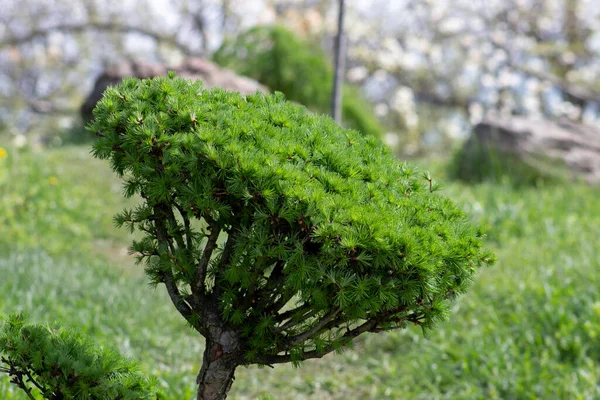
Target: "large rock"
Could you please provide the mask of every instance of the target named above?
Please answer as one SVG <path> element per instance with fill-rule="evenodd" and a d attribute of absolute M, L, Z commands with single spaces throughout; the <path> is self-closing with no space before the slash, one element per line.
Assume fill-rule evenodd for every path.
<path fill-rule="evenodd" d="M 502 168 L 513 168 L 509 164 L 515 161 L 522 161 L 527 167 L 536 171 L 542 176 L 569 175 L 573 178 L 579 178 L 591 184 L 600 184 L 600 127 L 580 124 L 568 121 L 560 121 L 536 120 L 519 117 L 504 118 L 490 117 L 475 127 L 473 136 L 466 142 L 461 155 L 462 173 L 467 174 L 478 166 L 468 163 L 472 160 L 484 161 L 486 157 L 496 157 L 496 165 Z"/>
<path fill-rule="evenodd" d="M 103 74 L 98 77 L 92 91 L 86 99 L 81 108 L 81 115 L 85 121 L 92 119 L 92 111 L 96 104 L 100 100 L 105 89 L 110 85 L 119 84 L 123 78 L 131 76 L 141 78 L 148 78 L 156 76 L 166 75 L 169 70 L 173 70 L 180 76 L 192 79 L 203 80 L 205 88 L 220 87 L 227 90 L 248 94 L 254 93 L 258 91 L 267 93 L 267 89 L 257 82 L 249 78 L 240 76 L 229 70 L 221 68 L 212 62 L 199 58 L 192 57 L 185 60 L 181 66 L 171 67 L 162 64 L 139 61 L 126 62 L 108 67 Z"/>

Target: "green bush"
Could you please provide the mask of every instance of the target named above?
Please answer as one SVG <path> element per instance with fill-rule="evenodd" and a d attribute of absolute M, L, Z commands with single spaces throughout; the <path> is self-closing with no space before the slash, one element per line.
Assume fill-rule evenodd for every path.
<path fill-rule="evenodd" d="M 21 314 L 13 314 L 6 319 L 0 331 L 0 372 L 5 372 L 13 379 L 10 381 L 25 391 L 30 399 L 36 391 L 46 399 L 156 399 L 161 396 L 154 387 L 155 383 L 139 373 L 136 363 L 126 359 L 113 350 L 96 346 L 80 334 L 58 327 L 27 324 L 27 318 Z"/>
<path fill-rule="evenodd" d="M 429 329 L 448 315 L 448 302 L 466 290 L 477 268 L 492 262 L 492 256 L 482 248 L 481 235 L 451 201 L 435 192 L 438 187 L 427 173 L 419 174 L 409 166 L 397 162 L 388 149 L 375 138 L 340 128 L 331 118 L 311 114 L 303 107 L 285 101 L 282 94 L 244 96 L 219 89 L 203 90 L 200 84 L 169 76 L 149 80 L 125 79 L 122 85 L 108 89 L 96 108 L 89 129 L 99 137 L 92 150 L 96 158 L 109 159 L 115 172 L 125 180 L 125 196 L 141 195 L 144 204 L 116 215 L 115 223 L 145 234 L 131 246 L 154 284 L 164 283 L 174 305 L 189 324 L 207 339 L 199 380 L 199 398 L 221 399 L 229 391 L 237 365 L 295 363 L 341 349 L 362 333 L 404 328 L 410 323 Z"/>
<path fill-rule="evenodd" d="M 220 65 L 257 80 L 273 90 L 282 92 L 290 100 L 298 102 L 317 112 L 328 114 L 331 110 L 331 95 L 333 84 L 333 69 L 327 57 L 318 44 L 312 44 L 299 38 L 290 31 L 280 26 L 273 27 L 256 27 L 232 40 L 226 41 L 212 58 Z M 372 107 L 360 94 L 357 88 L 347 85 L 343 89 L 342 114 L 343 125 L 349 128 L 356 129 L 365 134 L 382 137 L 383 129 L 372 112 Z"/>
<path fill-rule="evenodd" d="M 535 186 L 541 184 L 547 184 L 565 182 L 569 175 L 566 166 L 541 156 L 536 159 L 530 157 L 526 159 L 513 154 L 496 149 L 489 145 L 481 143 L 476 137 L 472 137 L 464 146 L 455 151 L 448 171 L 451 178 L 458 179 L 470 183 L 479 183 L 487 181 L 496 182 L 501 182 L 505 181 L 516 187 Z"/>

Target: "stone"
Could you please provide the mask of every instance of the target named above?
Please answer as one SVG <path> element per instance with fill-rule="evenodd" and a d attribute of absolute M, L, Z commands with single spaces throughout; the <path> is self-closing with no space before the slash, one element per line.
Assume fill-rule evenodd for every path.
<path fill-rule="evenodd" d="M 480 158 L 496 154 L 501 168 L 503 158 L 510 162 L 516 158 L 543 176 L 567 175 L 571 179 L 580 179 L 591 184 L 600 184 L 600 126 L 586 125 L 566 120 L 555 121 L 530 119 L 516 116 L 505 118 L 491 116 L 475 126 L 473 134 L 466 142 L 462 150 L 460 163 L 464 166 L 468 159 L 478 154 Z M 468 168 L 475 168 L 474 164 Z M 509 164 L 503 166 L 509 168 Z"/>
<path fill-rule="evenodd" d="M 250 94 L 258 92 L 266 93 L 267 89 L 258 82 L 246 77 L 238 75 L 232 71 L 224 69 L 205 59 L 194 57 L 189 57 L 180 66 L 168 66 L 158 63 L 151 63 L 143 61 L 128 61 L 110 66 L 96 79 L 93 89 L 79 110 L 84 121 L 89 121 L 92 117 L 92 111 L 96 104 L 100 100 L 105 89 L 110 85 L 116 85 L 125 77 L 151 78 L 157 76 L 165 76 L 169 70 L 175 71 L 178 75 L 186 78 L 202 80 L 205 88 L 219 87 L 227 90 L 239 92 L 243 94 Z"/>

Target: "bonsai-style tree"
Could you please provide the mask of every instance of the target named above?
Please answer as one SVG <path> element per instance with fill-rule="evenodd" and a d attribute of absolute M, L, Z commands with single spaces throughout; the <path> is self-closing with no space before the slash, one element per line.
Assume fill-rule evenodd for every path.
<path fill-rule="evenodd" d="M 364 137 L 356 131 L 341 129 L 331 118 L 312 114 L 303 107 L 285 101 L 282 94 L 244 96 L 218 89 L 204 90 L 202 84 L 170 76 L 144 80 L 125 79 L 122 85 L 108 89 L 95 109 L 89 128 L 99 137 L 92 150 L 96 158 L 109 159 L 113 170 L 124 179 L 125 196 L 141 195 L 142 203 L 115 216 L 116 223 L 145 234 L 131 246 L 154 284 L 164 284 L 172 302 L 184 319 L 207 340 L 198 378 L 198 399 L 224 399 L 231 387 L 237 366 L 255 364 L 297 363 L 345 348 L 358 334 L 405 328 L 411 323 L 428 329 L 448 315 L 448 302 L 465 290 L 479 266 L 490 263 L 492 256 L 482 248 L 481 235 L 450 200 L 435 193 L 437 186 L 428 174 L 417 174 L 413 168 L 397 162 L 388 149 L 374 137 Z"/>

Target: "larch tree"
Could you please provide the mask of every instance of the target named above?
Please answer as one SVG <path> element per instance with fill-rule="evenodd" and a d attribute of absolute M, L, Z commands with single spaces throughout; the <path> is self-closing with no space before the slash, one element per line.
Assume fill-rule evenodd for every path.
<path fill-rule="evenodd" d="M 124 179 L 125 196 L 139 195 L 143 203 L 114 217 L 117 224 L 144 234 L 131 248 L 153 283 L 164 285 L 176 310 L 207 341 L 198 378 L 198 400 L 225 399 L 239 366 L 299 362 L 344 349 L 360 334 L 406 328 L 410 323 L 429 330 L 448 315 L 449 303 L 467 288 L 478 268 L 493 261 L 493 256 L 482 247 L 482 232 L 473 227 L 463 212 L 447 198 L 436 192 L 439 187 L 427 172 L 420 174 L 415 168 L 398 162 L 378 139 L 339 127 L 330 117 L 314 115 L 301 106 L 286 101 L 281 94 L 244 96 L 218 89 L 204 90 L 201 83 L 170 76 L 145 80 L 125 79 L 122 85 L 108 89 L 95 110 L 89 129 L 99 137 L 92 150 L 95 157 L 109 160 L 114 171 Z"/>

